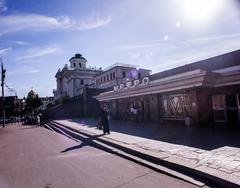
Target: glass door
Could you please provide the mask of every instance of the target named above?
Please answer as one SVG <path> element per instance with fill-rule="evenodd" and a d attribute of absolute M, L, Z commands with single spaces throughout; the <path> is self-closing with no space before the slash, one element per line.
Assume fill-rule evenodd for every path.
<path fill-rule="evenodd" d="M 225 122 L 227 121 L 225 103 L 225 95 L 213 95 L 212 98 L 213 114 L 214 122 Z"/>
<path fill-rule="evenodd" d="M 239 111 L 238 110 L 238 105 L 237 96 L 238 98 L 237 94 L 232 94 L 234 95 L 226 95 L 226 104 L 227 118 L 227 122 L 231 124 L 237 124 L 239 120 L 238 115 Z"/>

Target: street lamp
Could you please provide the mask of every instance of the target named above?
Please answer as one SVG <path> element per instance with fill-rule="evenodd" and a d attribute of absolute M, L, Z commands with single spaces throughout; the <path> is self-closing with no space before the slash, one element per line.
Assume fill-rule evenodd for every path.
<path fill-rule="evenodd" d="M 0 56 L 1 71 L 1 78 L 2 76 L 1 80 L 2 92 L 2 109 L 3 119 L 3 123 L 2 124 L 4 128 L 5 126 L 5 105 L 4 90 L 4 83 L 6 71 L 6 69 L 4 69 L 3 64 L 2 58 Z"/>

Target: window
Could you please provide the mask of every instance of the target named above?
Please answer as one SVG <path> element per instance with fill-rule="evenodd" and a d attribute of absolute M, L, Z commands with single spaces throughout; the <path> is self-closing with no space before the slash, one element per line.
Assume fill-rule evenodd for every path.
<path fill-rule="evenodd" d="M 123 78 L 127 77 L 126 76 L 126 74 L 124 70 L 122 73 L 123 74 Z"/>
<path fill-rule="evenodd" d="M 138 73 L 138 79 L 142 78 L 141 77 L 141 73 Z"/>
<path fill-rule="evenodd" d="M 112 80 L 112 73 L 110 73 L 110 80 Z"/>
<path fill-rule="evenodd" d="M 109 81 L 109 75 L 107 75 L 107 81 Z"/>
<path fill-rule="evenodd" d="M 236 95 L 226 95 L 226 106 L 231 107 L 237 107 L 237 100 Z"/>
<path fill-rule="evenodd" d="M 113 72 L 113 79 L 115 79 L 115 72 Z"/>
<path fill-rule="evenodd" d="M 73 63 L 73 66 L 76 67 L 76 65 L 77 64 Z"/>
<path fill-rule="evenodd" d="M 81 63 L 79 63 L 79 67 L 81 68 Z"/>
<path fill-rule="evenodd" d="M 166 118 L 175 119 L 182 119 L 187 115 L 191 115 L 191 108 L 190 95 L 184 94 L 181 94 L 177 95 L 173 95 L 161 96 L 160 102 L 161 104 L 161 112 L 162 110 L 161 116 Z"/>
<path fill-rule="evenodd" d="M 81 80 L 81 85 L 85 84 L 84 83 L 84 80 L 82 78 Z"/>
<path fill-rule="evenodd" d="M 101 84 L 103 81 L 102 76 L 101 78 Z"/>
<path fill-rule="evenodd" d="M 103 78 L 104 82 L 106 81 L 106 77 L 104 75 L 104 80 Z"/>
<path fill-rule="evenodd" d="M 213 109 L 223 109 L 225 106 L 225 96 L 223 95 L 213 95 L 212 100 Z"/>

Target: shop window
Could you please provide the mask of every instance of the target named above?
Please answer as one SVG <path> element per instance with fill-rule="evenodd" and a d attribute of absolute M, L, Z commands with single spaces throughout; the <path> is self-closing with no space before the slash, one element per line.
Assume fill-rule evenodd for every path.
<path fill-rule="evenodd" d="M 190 95 L 185 95 L 182 94 L 178 95 L 173 95 L 165 96 L 161 97 L 161 109 L 162 113 L 161 116 L 166 118 L 177 119 L 182 119 L 186 116 L 192 115 L 191 114 L 191 110 Z"/>
<path fill-rule="evenodd" d="M 236 95 L 226 95 L 226 106 L 229 107 L 237 107 L 237 100 Z"/>
<path fill-rule="evenodd" d="M 223 109 L 225 106 L 225 96 L 223 95 L 214 95 L 212 98 L 213 109 Z"/>

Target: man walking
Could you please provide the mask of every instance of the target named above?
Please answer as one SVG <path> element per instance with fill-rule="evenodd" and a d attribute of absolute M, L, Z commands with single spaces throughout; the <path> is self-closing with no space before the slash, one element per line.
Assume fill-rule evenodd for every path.
<path fill-rule="evenodd" d="M 108 113 L 107 112 L 106 107 L 103 107 L 101 111 L 101 120 L 103 127 L 103 134 L 107 134 L 106 133 L 110 134 L 109 125 Z"/>

